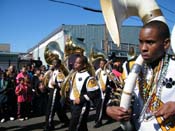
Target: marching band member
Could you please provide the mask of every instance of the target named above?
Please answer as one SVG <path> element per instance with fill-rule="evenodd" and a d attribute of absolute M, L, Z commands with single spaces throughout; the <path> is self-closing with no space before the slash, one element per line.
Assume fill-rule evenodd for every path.
<path fill-rule="evenodd" d="M 60 100 L 61 97 L 60 92 L 60 87 L 63 82 L 65 78 L 65 76 L 60 68 L 61 62 L 62 61 L 58 59 L 54 59 L 52 62 L 53 67 L 50 73 L 50 78 L 48 84 L 49 92 L 49 96 L 47 108 L 46 115 L 46 126 L 44 130 L 45 131 L 49 131 L 54 129 L 54 122 L 53 120 L 55 113 L 56 112 L 61 122 L 65 124 L 62 125 L 62 127 L 68 126 L 69 122 L 69 120 L 65 112 L 62 107 Z"/>
<path fill-rule="evenodd" d="M 71 116 L 69 130 L 72 131 L 88 131 L 87 122 L 87 118 L 89 113 L 90 107 L 90 100 L 97 99 L 99 99 L 100 95 L 100 90 L 97 84 L 97 82 L 95 78 L 91 76 L 87 69 L 88 61 L 86 57 L 84 56 L 77 56 L 77 57 L 74 64 L 74 68 L 75 72 L 72 76 L 71 80 L 70 81 L 71 88 L 70 92 L 71 108 Z"/>
<path fill-rule="evenodd" d="M 108 78 L 108 74 L 112 73 L 108 70 L 110 69 L 104 69 L 106 64 L 107 64 L 107 61 L 105 59 L 101 59 L 99 64 L 99 68 L 97 69 L 95 75 L 96 73 L 96 78 L 98 82 L 98 84 L 100 87 L 102 94 L 102 99 L 100 101 L 96 102 L 94 102 L 94 103 L 96 107 L 96 117 L 95 121 L 96 123 L 94 127 L 97 128 L 101 126 L 102 126 L 102 119 L 106 114 L 105 109 L 106 111 L 106 105 L 108 101 L 110 98 L 111 89 L 111 85 L 112 81 Z"/>
<path fill-rule="evenodd" d="M 156 131 L 174 131 L 175 129 L 175 76 L 174 66 L 175 64 L 175 58 L 167 53 L 167 51 L 170 45 L 170 34 L 168 26 L 164 22 L 158 21 L 152 21 L 142 26 L 139 36 L 139 42 L 140 40 L 139 48 L 144 61 L 143 65 L 140 68 L 140 73 L 134 89 L 134 93 L 135 97 L 132 111 L 132 115 L 130 116 L 131 112 L 122 107 L 112 106 L 107 108 L 107 113 L 114 119 L 119 121 L 124 120 L 128 120 L 131 118 L 135 126 L 136 130 L 141 131 L 149 131 L 147 130 Z M 133 68 L 135 72 L 139 72 L 134 68 Z"/>
<path fill-rule="evenodd" d="M 123 68 L 122 77 L 123 80 L 127 80 L 126 79 L 133 65 L 134 64 L 137 57 L 136 53 L 135 55 L 135 51 L 134 47 L 130 47 L 128 52 L 127 59 L 123 64 L 122 67 Z"/>

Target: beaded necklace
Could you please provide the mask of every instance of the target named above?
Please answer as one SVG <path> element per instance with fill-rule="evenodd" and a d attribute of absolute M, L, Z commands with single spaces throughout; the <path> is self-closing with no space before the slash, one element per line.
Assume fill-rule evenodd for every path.
<path fill-rule="evenodd" d="M 168 66 L 168 55 L 166 55 L 159 63 L 157 67 L 156 66 L 154 70 L 150 70 L 150 69 L 147 64 L 144 64 L 142 72 L 140 73 L 139 82 L 139 88 L 141 96 L 143 99 L 144 103 L 146 102 L 150 95 L 152 95 L 151 91 L 152 93 L 153 89 L 155 93 L 156 91 L 157 90 L 157 97 L 158 95 L 160 99 L 163 81 L 165 78 Z M 157 89 L 156 88 L 157 86 Z"/>
<path fill-rule="evenodd" d="M 168 66 L 168 59 L 169 61 L 168 55 L 165 55 L 165 56 L 159 63 L 157 67 L 152 71 L 151 72 L 148 80 L 146 80 L 146 78 L 148 75 L 148 65 L 145 64 L 143 69 L 143 73 L 140 74 L 139 85 L 140 94 L 143 99 L 144 105 L 144 106 L 140 115 L 139 121 L 141 121 L 145 119 L 149 119 L 150 116 L 152 116 L 152 113 L 148 113 L 146 112 L 151 101 L 152 96 L 155 94 L 160 101 L 161 99 L 161 95 L 163 84 L 163 82 L 165 78 L 167 72 Z M 154 109 L 158 108 L 160 103 L 157 100 L 155 105 L 154 103 Z"/>

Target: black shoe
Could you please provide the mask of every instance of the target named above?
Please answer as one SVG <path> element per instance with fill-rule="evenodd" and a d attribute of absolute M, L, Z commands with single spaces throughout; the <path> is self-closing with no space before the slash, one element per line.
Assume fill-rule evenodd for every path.
<path fill-rule="evenodd" d="M 58 128 L 60 129 L 61 128 L 65 128 L 69 126 L 69 123 L 65 123 L 61 124 L 62 125 Z"/>
<path fill-rule="evenodd" d="M 102 126 L 102 122 L 97 122 L 94 126 L 94 128 L 98 128 Z"/>
<path fill-rule="evenodd" d="M 114 130 L 112 131 L 125 131 L 120 127 Z"/>
<path fill-rule="evenodd" d="M 43 131 L 51 131 L 55 129 L 54 126 L 48 126 L 50 127 L 45 127 Z"/>

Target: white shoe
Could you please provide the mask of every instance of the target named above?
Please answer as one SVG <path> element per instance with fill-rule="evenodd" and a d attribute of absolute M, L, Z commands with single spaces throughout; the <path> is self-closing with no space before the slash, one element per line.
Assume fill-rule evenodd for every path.
<path fill-rule="evenodd" d="M 5 122 L 5 118 L 2 118 L 0 122 L 3 123 Z"/>
<path fill-rule="evenodd" d="M 15 118 L 14 117 L 10 117 L 10 120 L 13 121 L 14 121 Z"/>
<path fill-rule="evenodd" d="M 25 116 L 25 120 L 28 120 L 30 118 L 26 117 Z"/>
<path fill-rule="evenodd" d="M 24 118 L 19 118 L 19 121 L 24 121 Z"/>

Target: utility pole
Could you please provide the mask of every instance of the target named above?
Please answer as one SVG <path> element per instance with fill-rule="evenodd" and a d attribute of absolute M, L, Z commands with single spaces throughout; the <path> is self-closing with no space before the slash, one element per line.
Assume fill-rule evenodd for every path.
<path fill-rule="evenodd" d="M 108 57 L 109 50 L 108 43 L 109 45 L 108 40 L 108 30 L 106 26 L 106 24 L 104 24 L 104 44 L 103 42 L 104 46 L 103 44 L 104 48 L 104 51 Z"/>

